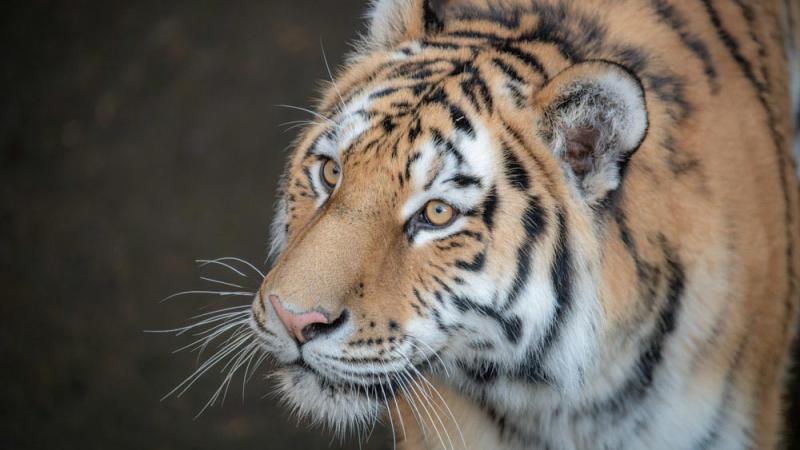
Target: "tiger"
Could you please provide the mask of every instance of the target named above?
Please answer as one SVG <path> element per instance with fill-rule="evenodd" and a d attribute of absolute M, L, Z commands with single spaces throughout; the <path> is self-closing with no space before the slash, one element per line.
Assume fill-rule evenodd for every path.
<path fill-rule="evenodd" d="M 800 89 L 796 21 L 800 3 L 780 0 L 375 0 L 369 4 L 366 31 L 322 94 L 313 116 L 293 147 L 279 191 L 272 228 L 271 266 L 249 307 L 249 330 L 274 361 L 278 394 L 301 418 L 337 430 L 359 430 L 379 422 L 391 425 L 395 442 L 401 449 L 775 449 L 784 446 L 784 409 L 792 343 L 798 328 L 800 244 L 798 182 L 793 153 Z"/>

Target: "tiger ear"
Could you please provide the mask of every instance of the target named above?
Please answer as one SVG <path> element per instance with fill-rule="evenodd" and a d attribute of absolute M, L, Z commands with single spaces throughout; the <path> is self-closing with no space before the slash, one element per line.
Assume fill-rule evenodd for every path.
<path fill-rule="evenodd" d="M 365 40 L 368 47 L 373 50 L 382 49 L 389 49 L 404 41 L 419 39 L 430 33 L 441 30 L 443 26 L 440 12 L 447 0 L 373 0 L 367 15 L 369 21 L 368 32 Z"/>
<path fill-rule="evenodd" d="M 539 136 L 561 162 L 568 177 L 574 181 L 588 204 L 593 205 L 601 201 L 611 192 L 619 187 L 628 160 L 638 148 L 647 134 L 648 116 L 642 84 L 635 75 L 620 65 L 604 61 L 588 61 L 573 65 L 555 76 L 533 99 L 539 118 Z"/>

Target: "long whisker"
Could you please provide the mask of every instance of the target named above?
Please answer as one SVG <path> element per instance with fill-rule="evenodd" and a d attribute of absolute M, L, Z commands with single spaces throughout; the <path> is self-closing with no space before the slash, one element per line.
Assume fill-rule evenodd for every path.
<path fill-rule="evenodd" d="M 201 280 L 208 281 L 213 283 L 217 283 L 223 285 L 240 289 L 245 289 L 244 287 L 237 284 L 232 283 L 214 279 L 213 278 L 205 277 L 200 277 Z"/>
<path fill-rule="evenodd" d="M 384 404 L 385 404 L 391 428 L 393 447 L 393 449 L 396 449 L 397 440 L 396 437 L 396 433 L 394 423 L 392 417 L 391 411 L 389 407 L 386 394 L 384 388 L 382 384 L 380 384 L 380 387 L 383 398 Z"/>
<path fill-rule="evenodd" d="M 244 370 L 242 381 L 242 401 L 244 404 L 246 386 L 248 381 L 250 380 L 250 376 L 247 375 L 250 371 L 250 368 L 254 361 L 258 361 L 259 356 L 258 355 L 261 350 L 259 345 L 257 341 L 254 344 L 254 349 L 251 354 L 248 358 L 247 364 Z"/>
<path fill-rule="evenodd" d="M 243 277 L 247 278 L 247 276 L 242 272 L 230 265 L 216 260 L 199 259 L 194 261 L 200 266 L 198 267 L 203 267 L 207 265 L 214 264 L 222 266 L 234 272 Z"/>
<path fill-rule="evenodd" d="M 245 338 L 239 338 L 241 339 L 217 352 L 216 354 L 208 359 L 185 380 L 165 395 L 162 399 L 162 401 L 177 392 L 180 391 L 177 395 L 179 397 L 183 395 L 194 383 L 199 377 L 239 347 L 245 340 Z"/>
<path fill-rule="evenodd" d="M 217 310 L 199 314 L 193 316 L 189 319 L 195 319 L 199 318 L 213 315 L 221 312 L 230 311 L 238 309 L 243 309 L 252 307 L 248 303 L 243 305 L 239 305 L 231 307 L 219 309 Z"/>
<path fill-rule="evenodd" d="M 211 295 L 224 296 L 252 296 L 255 294 L 253 292 L 239 291 L 222 291 L 200 290 L 191 290 L 189 291 L 184 291 L 173 294 L 164 298 L 160 302 L 165 302 L 173 298 L 180 296 L 195 294 Z"/>
<path fill-rule="evenodd" d="M 251 307 L 248 304 L 239 306 L 221 309 L 207 313 L 197 315 L 192 317 L 191 319 L 197 319 L 205 317 L 205 319 L 185 326 L 171 329 L 157 330 L 142 330 L 147 333 L 175 333 L 179 335 L 195 328 L 215 322 L 234 315 L 247 315 L 248 311 L 239 311 L 231 312 L 229 311 L 240 310 Z"/>
<path fill-rule="evenodd" d="M 408 365 L 406 370 L 410 369 L 416 373 L 416 377 L 424 382 L 428 387 L 438 398 L 444 408 L 444 411 L 439 406 L 439 410 L 449 415 L 452 422 L 455 426 L 465 449 L 467 447 L 466 443 L 459 423 L 446 401 L 435 386 L 424 376 L 403 352 L 398 350 L 396 352 L 400 357 L 405 359 Z M 438 406 L 437 402 L 433 402 L 433 407 Z"/>
<path fill-rule="evenodd" d="M 426 346 L 430 351 L 432 355 L 437 358 L 441 365 L 447 377 L 451 377 L 447 364 L 446 365 L 439 354 L 440 352 L 435 351 L 432 347 L 426 343 L 422 341 L 410 337 L 406 340 L 409 344 L 415 347 L 424 355 L 424 354 L 418 346 L 417 343 Z"/>
<path fill-rule="evenodd" d="M 336 92 L 339 99 L 340 108 L 343 109 L 345 106 L 345 104 L 340 91 L 339 91 L 338 87 L 335 82 L 329 65 L 324 46 L 323 42 L 320 36 L 320 46 L 324 62 L 330 81 L 334 88 Z"/>
<path fill-rule="evenodd" d="M 235 261 L 246 265 L 258 274 L 261 278 L 265 278 L 265 274 L 258 269 L 251 263 L 243 259 L 236 257 L 221 257 L 214 260 L 215 261 Z"/>
<path fill-rule="evenodd" d="M 250 344 L 239 350 L 223 369 L 223 373 L 230 364 L 231 369 L 228 374 L 214 393 L 195 417 L 196 418 L 200 416 L 207 408 L 215 403 L 222 393 L 222 398 L 221 403 L 223 403 L 227 394 L 230 383 L 233 377 L 243 363 L 245 357 L 253 347 L 256 344 L 251 342 Z M 231 363 L 232 361 L 235 361 L 232 366 Z"/>
<path fill-rule="evenodd" d="M 446 428 L 440 418 L 436 410 L 431 406 L 434 414 L 432 415 L 426 404 L 430 405 L 430 401 L 425 396 L 421 389 L 414 379 L 409 375 L 408 375 L 403 372 L 399 372 L 400 376 L 406 377 L 409 382 L 409 386 L 411 391 L 420 402 L 422 407 L 429 419 L 443 447 L 445 447 L 445 441 L 437 425 L 437 421 L 441 425 L 452 450 L 453 445 Z M 435 415 L 437 420 L 434 420 L 433 415 Z"/>
<path fill-rule="evenodd" d="M 327 117 L 319 113 L 306 108 L 299 107 L 291 105 L 282 104 L 278 104 L 277 107 L 281 107 L 300 111 L 305 112 L 323 120 L 324 120 L 333 126 L 338 128 L 338 125 L 334 121 Z"/>
<path fill-rule="evenodd" d="M 404 394 L 405 401 L 406 401 L 411 409 L 412 415 L 419 426 L 421 431 L 423 435 L 423 438 L 426 442 L 428 438 L 428 431 L 423 419 L 422 415 L 417 407 L 416 402 L 414 398 L 410 393 L 408 387 L 408 383 L 403 377 L 398 377 L 398 385 L 400 389 Z"/>
<path fill-rule="evenodd" d="M 403 435 L 403 440 L 407 439 L 407 433 L 405 428 L 404 423 L 395 392 L 392 392 L 392 399 L 394 403 L 397 414 L 398 419 L 400 424 Z M 391 381 L 388 375 L 384 375 L 387 380 L 387 384 L 391 390 L 392 386 Z M 391 410 L 389 410 L 388 413 L 391 414 Z M 388 404 L 387 407 L 388 410 Z"/>
<path fill-rule="evenodd" d="M 247 311 L 240 311 L 238 312 L 233 312 L 212 317 L 191 325 L 179 329 L 169 330 L 170 332 L 175 331 L 175 335 L 179 336 L 193 330 L 212 324 L 217 324 L 192 334 L 197 337 L 209 334 L 222 327 L 241 319 L 248 314 Z"/>

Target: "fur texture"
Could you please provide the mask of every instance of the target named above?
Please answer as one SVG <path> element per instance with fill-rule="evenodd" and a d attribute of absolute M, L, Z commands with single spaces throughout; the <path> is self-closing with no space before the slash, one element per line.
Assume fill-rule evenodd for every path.
<path fill-rule="evenodd" d="M 796 3 L 787 1 L 657 0 L 456 0 L 434 4 L 422 0 L 374 1 L 368 33 L 317 109 L 325 120 L 305 130 L 289 163 L 273 230 L 276 259 L 253 304 L 252 328 L 278 363 L 279 391 L 296 412 L 337 429 L 367 425 L 382 415 L 406 449 L 470 448 L 477 449 L 775 449 L 781 445 L 783 392 L 791 343 L 797 329 L 799 260 L 798 184 L 792 154 L 796 106 L 787 101 L 797 89 Z M 301 345 L 291 338 L 266 298 L 274 294 L 293 312 L 316 311 L 332 322 L 320 336 Z M 451 205 L 457 216 L 441 227 L 425 222 L 424 207 L 432 199 Z M 328 159 L 337 162 L 342 174 L 334 188 L 325 187 L 319 172 Z"/>

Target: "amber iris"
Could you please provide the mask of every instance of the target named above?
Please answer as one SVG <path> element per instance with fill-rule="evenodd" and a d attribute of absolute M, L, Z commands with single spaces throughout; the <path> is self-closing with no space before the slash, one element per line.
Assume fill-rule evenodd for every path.
<path fill-rule="evenodd" d="M 336 185 L 341 175 L 340 167 L 336 162 L 328 158 L 323 164 L 321 168 L 321 177 L 326 186 L 330 189 L 333 189 Z"/>
<path fill-rule="evenodd" d="M 435 226 L 444 226 L 449 224 L 455 216 L 455 210 L 451 205 L 439 200 L 432 200 L 426 204 L 424 211 L 425 219 L 431 224 Z"/>

